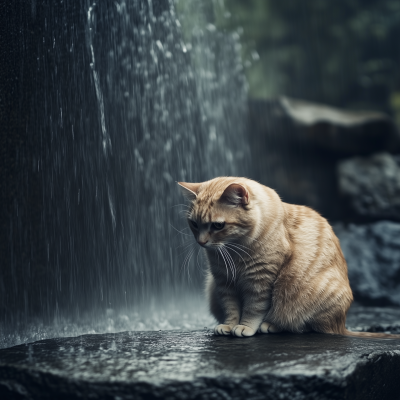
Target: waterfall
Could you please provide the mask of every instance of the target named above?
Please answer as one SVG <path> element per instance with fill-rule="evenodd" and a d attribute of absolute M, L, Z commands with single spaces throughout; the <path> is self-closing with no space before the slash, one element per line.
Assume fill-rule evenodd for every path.
<path fill-rule="evenodd" d="M 16 178 L 21 189 L 10 201 L 12 211 L 0 221 L 12 231 L 2 248 L 6 267 L 0 277 L 3 327 L 19 327 L 16 334 L 0 330 L 0 347 L 32 339 L 29 329 L 40 333 L 36 338 L 103 330 L 159 328 L 160 313 L 157 304 L 171 304 L 171 310 L 184 309 L 184 299 L 201 295 L 203 270 L 196 267 L 196 251 L 191 265 L 184 272 L 186 237 L 182 203 L 175 181 L 203 181 L 221 175 L 248 175 L 249 150 L 245 136 L 247 94 L 240 54 L 239 35 L 220 32 L 202 11 L 201 2 L 189 1 L 180 9 L 190 9 L 194 14 L 179 13 L 173 0 L 131 0 L 57 3 L 39 0 L 20 9 L 26 29 L 33 25 L 35 33 L 28 37 L 17 36 L 21 70 L 19 116 L 26 114 L 19 127 L 23 140 L 10 150 L 18 152 Z M 134 324 L 130 311 L 136 312 L 153 309 L 149 324 Z M 118 326 L 115 318 L 122 315 L 119 310 L 125 310 Z"/>

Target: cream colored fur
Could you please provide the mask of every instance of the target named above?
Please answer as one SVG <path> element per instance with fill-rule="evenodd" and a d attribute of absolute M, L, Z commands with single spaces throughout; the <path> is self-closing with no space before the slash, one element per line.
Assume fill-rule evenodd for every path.
<path fill-rule="evenodd" d="M 238 337 L 253 336 L 257 331 L 261 333 L 273 333 L 282 331 L 299 332 L 314 331 L 324 333 L 359 336 L 384 337 L 389 335 L 348 332 L 345 327 L 346 314 L 353 299 L 347 274 L 347 266 L 337 238 L 328 222 L 316 212 L 306 207 L 283 203 L 274 190 L 246 178 L 222 177 L 201 183 L 178 183 L 191 203 L 188 220 L 195 239 L 203 246 L 208 262 L 208 274 L 206 282 L 206 290 L 211 312 L 219 322 L 214 331 L 218 335 L 233 335 Z"/>

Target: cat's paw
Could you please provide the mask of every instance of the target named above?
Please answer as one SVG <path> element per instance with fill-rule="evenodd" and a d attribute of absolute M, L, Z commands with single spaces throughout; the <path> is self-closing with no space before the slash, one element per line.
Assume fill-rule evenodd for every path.
<path fill-rule="evenodd" d="M 214 329 L 214 334 L 217 335 L 230 335 L 232 330 L 231 326 L 224 324 L 218 324 Z"/>
<path fill-rule="evenodd" d="M 256 331 L 249 327 L 244 325 L 236 325 L 232 330 L 232 335 L 238 337 L 248 337 L 253 336 L 256 332 Z"/>
<path fill-rule="evenodd" d="M 267 322 L 263 322 L 260 326 L 258 330 L 259 333 L 277 333 L 282 332 L 282 329 L 278 328 L 278 327 Z"/>

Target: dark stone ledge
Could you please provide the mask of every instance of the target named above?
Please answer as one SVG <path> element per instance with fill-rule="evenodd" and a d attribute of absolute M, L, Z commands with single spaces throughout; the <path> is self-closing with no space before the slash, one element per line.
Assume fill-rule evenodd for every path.
<path fill-rule="evenodd" d="M 343 204 L 347 209 L 349 215 L 352 215 L 352 219 L 361 222 L 369 222 L 374 220 L 385 219 L 395 221 L 400 221 L 400 155 L 394 156 L 388 153 L 378 153 L 368 157 L 356 157 L 340 161 L 338 164 L 337 171 L 339 191 L 343 199 Z"/>
<path fill-rule="evenodd" d="M 351 287 L 356 300 L 366 305 L 378 305 L 382 306 L 393 305 L 400 306 L 400 223 L 389 221 L 380 221 L 369 224 L 334 224 L 334 230 L 340 240 L 340 244 L 348 265 L 348 273 Z M 378 316 L 377 320 L 381 320 Z"/>
<path fill-rule="evenodd" d="M 260 335 L 246 339 L 213 336 L 209 330 L 186 332 L 167 331 L 159 332 L 126 332 L 114 334 L 85 335 L 73 338 L 51 339 L 0 350 L 0 398 L 5 399 L 218 399 L 341 399 L 398 399 L 400 392 L 400 340 L 362 339 L 316 334 L 294 335 L 290 334 Z"/>

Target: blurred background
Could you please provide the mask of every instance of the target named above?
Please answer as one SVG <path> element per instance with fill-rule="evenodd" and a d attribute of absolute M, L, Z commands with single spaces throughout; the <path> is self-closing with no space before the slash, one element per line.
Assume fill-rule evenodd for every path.
<path fill-rule="evenodd" d="M 249 0 L 120 0 L 95 3 L 91 1 L 7 0 L 0 5 L 0 199 L 0 347 L 48 337 L 123 330 L 194 329 L 212 324 L 202 293 L 204 269 L 202 256 L 186 229 L 183 203 L 174 181 L 203 181 L 221 175 L 247 176 L 275 189 L 284 201 L 310 206 L 329 220 L 339 237 L 349 268 L 349 276 L 357 304 L 372 307 L 400 308 L 400 3 L 390 0 L 297 1 Z"/>
<path fill-rule="evenodd" d="M 305 98 L 310 101 L 323 102 L 335 106 L 351 109 L 372 109 L 391 113 L 397 117 L 399 112 L 399 47 L 398 43 L 399 29 L 399 4 L 395 1 L 366 1 L 348 0 L 333 4 L 325 1 L 309 1 L 302 3 L 289 0 L 280 2 L 253 0 L 247 2 L 231 0 L 226 0 L 225 4 L 229 12 L 217 18 L 220 24 L 230 30 L 240 29 L 242 33 L 243 55 L 249 63 L 247 71 L 249 86 L 249 94 L 251 98 L 269 98 L 283 95 Z"/>

